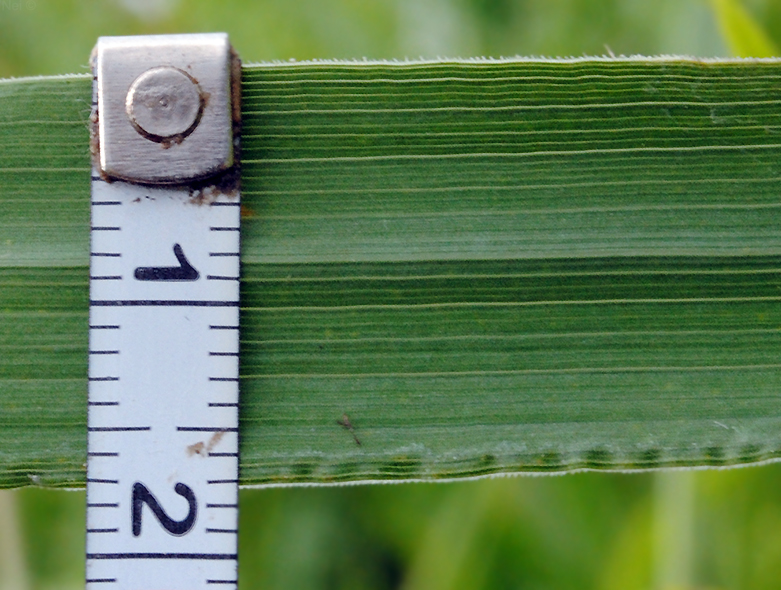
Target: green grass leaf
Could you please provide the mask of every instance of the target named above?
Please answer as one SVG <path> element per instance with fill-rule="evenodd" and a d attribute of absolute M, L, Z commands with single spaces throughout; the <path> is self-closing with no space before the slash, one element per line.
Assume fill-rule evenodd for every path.
<path fill-rule="evenodd" d="M 740 62 L 578 60 L 401 64 L 339 63 L 246 66 L 244 72 L 241 388 L 241 483 L 270 484 L 457 478 L 502 473 L 742 464 L 781 456 L 781 273 L 779 61 Z M 0 81 L 0 485 L 83 486 L 85 460 L 89 187 L 88 120 L 91 79 L 82 77 Z M 361 445 L 336 422 L 347 413 Z"/>

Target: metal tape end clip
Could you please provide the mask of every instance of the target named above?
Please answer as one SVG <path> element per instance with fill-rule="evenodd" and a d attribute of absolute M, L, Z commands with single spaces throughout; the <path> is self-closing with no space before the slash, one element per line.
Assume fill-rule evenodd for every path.
<path fill-rule="evenodd" d="M 239 119 L 238 79 L 241 65 L 225 33 L 184 35 L 162 35 L 127 37 L 100 37 L 93 55 L 97 91 L 92 130 L 92 146 L 97 168 L 105 178 L 154 185 L 186 184 L 213 177 L 231 169 L 237 159 L 236 148 Z"/>

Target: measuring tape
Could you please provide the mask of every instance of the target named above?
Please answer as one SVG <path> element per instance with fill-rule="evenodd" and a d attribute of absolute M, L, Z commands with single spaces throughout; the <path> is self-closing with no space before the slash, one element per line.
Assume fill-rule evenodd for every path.
<path fill-rule="evenodd" d="M 239 261 L 240 206 L 234 153 L 237 146 L 238 97 L 230 93 L 239 65 L 224 34 L 100 38 L 94 56 L 93 154 L 96 162 L 92 175 L 87 493 L 87 588 L 162 590 L 237 587 L 238 465 Z"/>

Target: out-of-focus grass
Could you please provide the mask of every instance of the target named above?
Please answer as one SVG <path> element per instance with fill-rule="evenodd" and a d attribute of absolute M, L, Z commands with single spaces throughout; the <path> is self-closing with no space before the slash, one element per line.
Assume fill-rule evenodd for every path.
<path fill-rule="evenodd" d="M 781 465 L 737 470 L 636 475 L 584 474 L 559 477 L 498 479 L 476 482 L 311 489 L 244 490 L 241 494 L 241 583 L 243 588 L 286 589 L 366 588 L 443 589 L 557 588 L 619 590 L 642 588 L 776 588 L 781 577 Z M 226 30 L 246 61 L 315 58 L 389 58 L 488 55 L 556 55 L 660 53 L 715 55 L 772 53 L 781 35 L 781 3 L 770 0 L 725 1 L 689 0 L 348 0 L 231 0 L 224 2 L 169 0 L 25 0 L 0 3 L 0 76 L 64 73 L 84 70 L 97 35 L 134 34 Z M 83 586 L 84 494 L 28 489 L 0 496 L 0 589 L 69 589 Z M 24 559 L 21 571 L 15 564 L 15 551 Z"/>
<path fill-rule="evenodd" d="M 578 590 L 677 589 L 776 589 L 781 578 L 781 465 L 721 471 L 675 472 L 626 475 L 594 473 L 552 477 L 501 478 L 476 482 L 290 489 L 242 490 L 241 495 L 240 555 L 242 588 L 321 590 L 333 589 L 446 589 L 549 588 Z M 18 502 L 31 588 L 58 589 L 78 588 L 83 582 L 84 493 L 28 489 L 12 493 Z"/>
<path fill-rule="evenodd" d="M 694 55 L 727 55 L 727 48 L 721 38 L 707 0 L 443 0 L 296 0 L 228 0 L 217 2 L 201 0 L 0 0 L 0 76 L 65 73 L 85 70 L 96 36 L 225 30 L 246 61 L 322 58 L 360 59 L 366 58 L 466 57 L 484 55 L 576 55 L 680 53 Z M 776 31 L 781 29 L 781 16 L 768 0 L 753 11 L 775 15 L 770 21 Z"/>
<path fill-rule="evenodd" d="M 729 49 L 734 55 L 742 57 L 770 57 L 779 55 L 778 47 L 748 10 L 737 0 L 710 0 L 723 36 L 727 41 Z"/>

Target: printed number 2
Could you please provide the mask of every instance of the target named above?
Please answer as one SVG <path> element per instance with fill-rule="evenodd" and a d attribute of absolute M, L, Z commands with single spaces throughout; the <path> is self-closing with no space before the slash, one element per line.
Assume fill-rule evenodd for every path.
<path fill-rule="evenodd" d="M 180 536 L 187 534 L 193 527 L 197 516 L 197 504 L 194 492 L 190 487 L 182 483 L 176 483 L 174 491 L 185 498 L 189 505 L 189 510 L 187 515 L 183 520 L 179 521 L 170 518 L 161 507 L 158 501 L 144 484 L 137 482 L 132 487 L 132 530 L 134 536 L 139 536 L 141 532 L 142 514 L 143 504 L 146 503 L 165 530 L 173 535 Z"/>

